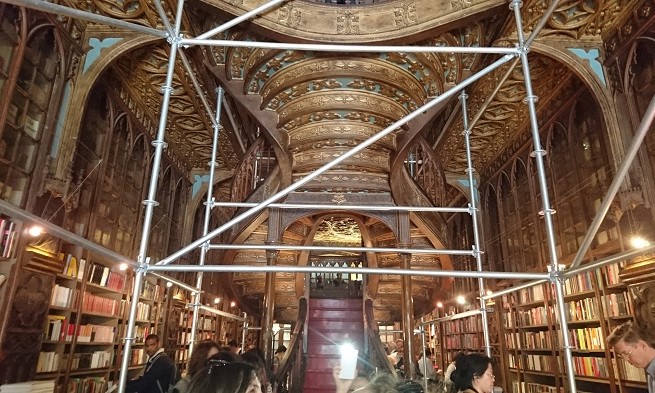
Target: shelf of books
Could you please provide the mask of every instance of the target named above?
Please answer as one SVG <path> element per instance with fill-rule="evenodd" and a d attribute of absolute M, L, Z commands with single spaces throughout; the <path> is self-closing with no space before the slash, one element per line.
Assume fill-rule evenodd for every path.
<path fill-rule="evenodd" d="M 136 377 L 142 370 L 147 360 L 144 346 L 146 337 L 151 334 L 157 334 L 161 337 L 162 329 L 162 319 L 161 314 L 164 309 L 164 305 L 166 288 L 161 282 L 153 277 L 145 277 L 139 296 L 136 317 L 134 321 L 134 340 L 131 347 L 128 365 L 128 378 Z M 126 335 L 132 294 L 134 275 L 126 277 L 126 282 L 117 315 L 119 316 L 118 337 L 121 341 Z M 111 374 L 113 380 L 117 380 L 119 376 L 120 366 L 123 356 L 123 345 L 118 345 L 117 360 Z"/>
<path fill-rule="evenodd" d="M 633 314 L 631 297 L 626 288 L 619 280 L 619 263 L 596 271 L 584 273 L 566 280 L 564 284 L 565 304 L 568 326 L 568 336 L 573 354 L 573 363 L 576 380 L 582 390 L 609 392 L 623 392 L 625 388 L 646 390 L 644 372 L 615 357 L 606 344 L 607 337 L 614 327 L 630 319 Z M 560 391 L 565 384 L 565 372 L 564 353 L 552 288 L 548 283 L 519 291 L 502 298 L 503 321 L 505 325 L 504 338 L 508 354 L 508 371 L 515 375 L 511 393 L 526 393 Z"/>
<path fill-rule="evenodd" d="M 19 223 L 5 216 L 0 216 L 0 260 L 12 259 L 15 255 L 15 251 L 17 247 L 18 239 L 18 235 L 20 227 Z"/>

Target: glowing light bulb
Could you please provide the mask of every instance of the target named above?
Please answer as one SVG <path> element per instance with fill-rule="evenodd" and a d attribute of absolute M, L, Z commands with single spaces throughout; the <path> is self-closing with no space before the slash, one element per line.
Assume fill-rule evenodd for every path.
<path fill-rule="evenodd" d="M 630 240 L 630 244 L 631 244 L 633 248 L 640 249 L 650 246 L 650 241 L 649 241 L 641 236 L 637 235 L 634 235 Z"/>
<path fill-rule="evenodd" d="M 458 297 L 457 295 L 456 302 L 461 305 L 467 304 L 466 303 L 466 299 L 463 295 L 459 295 Z"/>
<path fill-rule="evenodd" d="M 40 236 L 43 232 L 43 228 L 35 225 L 35 226 L 30 227 L 28 230 L 28 234 L 32 237 L 36 237 Z"/>

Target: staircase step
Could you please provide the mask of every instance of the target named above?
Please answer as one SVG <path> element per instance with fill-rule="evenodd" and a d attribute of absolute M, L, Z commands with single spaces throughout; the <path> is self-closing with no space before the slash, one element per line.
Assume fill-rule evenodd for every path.
<path fill-rule="evenodd" d="M 343 320 L 356 321 L 363 321 L 362 313 L 361 308 L 357 310 L 343 309 L 329 309 L 323 308 L 313 309 L 309 311 L 309 319 Z"/>
<path fill-rule="evenodd" d="M 324 320 L 317 319 L 313 320 L 308 320 L 308 328 L 311 332 L 311 330 L 324 332 L 325 331 L 336 332 L 359 332 L 363 331 L 363 323 L 354 323 L 351 321 L 340 321 Z"/>
<path fill-rule="evenodd" d="M 348 342 L 354 345 L 355 347 L 360 348 L 363 341 L 362 332 L 361 330 L 352 332 L 334 331 L 328 331 L 308 330 L 307 341 L 311 344 L 334 344 L 339 345 Z"/>
<path fill-rule="evenodd" d="M 313 371 L 305 375 L 305 379 L 304 392 L 314 392 L 316 388 L 321 389 L 330 389 L 333 393 L 335 390 L 335 386 L 333 377 L 332 370 L 328 370 L 324 372 L 318 371 Z"/>
<path fill-rule="evenodd" d="M 308 348 L 304 387 L 303 392 L 312 393 L 333 393 L 335 389 L 332 373 L 332 369 L 336 363 L 340 361 L 341 355 L 341 344 L 348 342 L 352 344 L 357 348 L 363 348 L 364 332 L 364 325 L 362 313 L 363 303 L 361 299 L 309 299 L 308 332 L 307 336 Z"/>
<path fill-rule="evenodd" d="M 340 309 L 360 310 L 361 313 L 363 299 L 309 299 L 309 309 L 317 308 Z"/>
<path fill-rule="evenodd" d="M 340 355 L 334 354 L 314 354 L 312 355 L 308 355 L 306 359 L 306 372 L 310 372 L 316 371 L 321 372 L 325 372 L 332 369 L 336 363 L 340 361 Z"/>

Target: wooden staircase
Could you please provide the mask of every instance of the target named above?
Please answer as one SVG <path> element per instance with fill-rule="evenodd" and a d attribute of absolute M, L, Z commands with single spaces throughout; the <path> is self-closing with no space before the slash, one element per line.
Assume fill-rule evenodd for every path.
<path fill-rule="evenodd" d="M 361 357 L 363 351 L 364 337 L 363 304 L 362 299 L 342 299 L 309 299 L 309 316 L 307 324 L 308 329 L 307 336 L 307 361 L 303 393 L 332 393 L 336 390 L 332 375 L 332 368 L 340 359 L 340 345 L 348 342 L 358 349 Z"/>

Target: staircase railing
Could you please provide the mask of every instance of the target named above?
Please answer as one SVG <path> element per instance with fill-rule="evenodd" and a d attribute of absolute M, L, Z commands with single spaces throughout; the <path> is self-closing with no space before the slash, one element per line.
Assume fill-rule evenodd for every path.
<path fill-rule="evenodd" d="M 301 393 L 303 389 L 306 364 L 305 354 L 302 349 L 303 345 L 304 331 L 308 310 L 308 303 L 306 298 L 303 297 L 299 299 L 298 317 L 292 333 L 289 349 L 287 350 L 275 375 L 277 383 L 277 393 Z"/>
<path fill-rule="evenodd" d="M 269 176 L 277 166 L 276 156 L 267 140 L 261 135 L 250 147 L 244 156 L 239 166 L 235 171 L 234 179 L 232 184 L 231 197 L 231 201 L 241 202 L 247 200 L 254 190 L 258 188 Z"/>
<path fill-rule="evenodd" d="M 396 371 L 389 360 L 383 344 L 380 338 L 379 330 L 373 314 L 373 303 L 371 299 L 366 299 L 364 303 L 364 322 L 366 326 L 367 338 L 369 345 L 369 360 L 371 367 L 375 367 L 380 371 L 386 372 L 391 374 L 396 375 Z"/>

